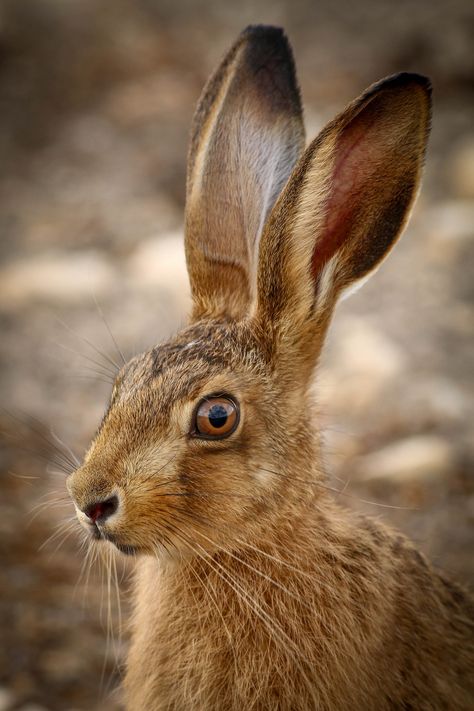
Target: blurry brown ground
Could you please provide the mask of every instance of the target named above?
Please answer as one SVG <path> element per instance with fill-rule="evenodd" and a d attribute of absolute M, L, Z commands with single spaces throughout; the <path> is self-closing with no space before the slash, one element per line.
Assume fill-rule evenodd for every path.
<path fill-rule="evenodd" d="M 27 422 L 22 425 L 9 414 L 0 414 L 3 446 L 0 461 L 0 709 L 119 709 L 119 696 L 107 692 L 117 686 L 124 644 L 106 642 L 107 592 L 97 565 L 88 582 L 79 578 L 84 552 L 68 528 L 43 545 L 72 512 L 70 506 L 33 507 L 64 494 L 64 476 L 45 464 L 41 455 L 54 456 L 41 437 L 51 429 L 81 455 L 100 417 L 110 386 L 102 380 L 102 368 L 79 355 L 106 364 L 94 347 L 118 358 L 100 311 L 127 355 L 159 341 L 182 322 L 188 297 L 181 238 L 187 133 L 194 104 L 211 68 L 241 28 L 254 21 L 285 25 L 294 46 L 304 98 L 309 136 L 369 83 L 398 70 L 417 70 L 433 77 L 435 96 L 434 125 L 423 190 L 405 238 L 371 283 L 338 309 L 319 379 L 320 420 L 327 432 L 327 458 L 341 502 L 370 512 L 403 528 L 434 561 L 468 584 L 474 584 L 473 386 L 474 326 L 474 55 L 472 48 L 474 5 L 469 0 L 400 2 L 276 0 L 261 3 L 177 0 L 11 0 L 0 5 L 0 381 L 2 406 Z M 113 628 L 117 629 L 117 605 L 112 595 Z M 127 618 L 126 594 L 122 612 Z"/>

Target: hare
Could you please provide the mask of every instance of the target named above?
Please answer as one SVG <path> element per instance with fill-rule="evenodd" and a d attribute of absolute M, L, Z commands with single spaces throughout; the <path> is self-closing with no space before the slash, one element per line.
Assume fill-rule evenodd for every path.
<path fill-rule="evenodd" d="M 337 300 L 374 271 L 400 236 L 417 193 L 430 124 L 430 82 L 420 75 L 404 73 L 377 82 L 330 122 L 305 151 L 300 98 L 291 50 L 283 31 L 275 27 L 251 26 L 242 33 L 204 89 L 193 122 L 188 168 L 185 245 L 193 302 L 190 324 L 172 340 L 132 359 L 117 376 L 108 408 L 83 464 L 67 481 L 79 520 L 92 535 L 137 558 L 132 637 L 124 684 L 129 711 L 336 710 L 356 711 L 474 709 L 474 606 L 469 594 L 436 571 L 406 539 L 379 522 L 345 510 L 331 498 L 322 469 L 320 437 L 313 420 L 309 387 Z"/>

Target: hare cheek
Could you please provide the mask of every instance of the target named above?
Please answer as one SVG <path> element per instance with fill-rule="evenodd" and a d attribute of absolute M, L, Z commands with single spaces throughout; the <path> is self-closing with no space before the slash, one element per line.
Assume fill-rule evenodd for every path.
<path fill-rule="evenodd" d="M 255 469 L 254 473 L 254 477 L 258 484 L 260 484 L 266 487 L 271 485 L 274 478 L 274 475 L 267 469 L 262 466 L 260 466 Z"/>

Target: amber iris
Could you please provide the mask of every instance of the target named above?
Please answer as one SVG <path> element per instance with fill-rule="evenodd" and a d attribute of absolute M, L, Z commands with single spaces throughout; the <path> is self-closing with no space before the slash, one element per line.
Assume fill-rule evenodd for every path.
<path fill-rule="evenodd" d="M 194 435 L 209 439 L 218 439 L 223 438 L 231 434 L 237 428 L 239 412 L 235 402 L 229 398 L 221 396 L 222 397 L 209 397 L 202 400 L 197 409 L 195 417 Z"/>

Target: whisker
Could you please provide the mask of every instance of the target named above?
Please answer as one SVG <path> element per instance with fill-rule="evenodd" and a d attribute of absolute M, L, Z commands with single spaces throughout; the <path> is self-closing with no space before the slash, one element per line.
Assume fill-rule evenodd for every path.
<path fill-rule="evenodd" d="M 298 601 L 298 603 L 310 609 L 314 612 L 313 607 L 309 605 L 298 595 L 289 590 L 287 587 L 276 581 L 270 576 L 248 563 L 240 557 L 226 548 L 223 548 L 213 540 L 200 531 L 197 533 L 203 538 L 204 538 L 218 549 L 223 550 L 227 556 L 228 555 L 266 580 L 281 590 L 294 599 Z"/>
<path fill-rule="evenodd" d="M 73 595 L 73 600 L 77 597 L 78 589 L 81 584 L 87 568 L 91 564 L 92 552 L 92 546 L 89 537 L 84 536 L 81 546 L 81 548 L 87 547 L 86 550 L 78 577 L 74 588 Z"/>
<path fill-rule="evenodd" d="M 126 365 L 126 360 L 123 353 L 118 344 L 114 336 L 106 319 L 102 309 L 99 304 L 95 294 L 93 292 L 93 297 L 95 305 L 104 324 L 115 348 L 122 361 L 123 365 Z"/>
<path fill-rule="evenodd" d="M 106 694 L 105 681 L 106 669 L 109 653 L 111 638 L 110 606 L 110 549 L 108 546 L 105 553 L 106 556 L 104 570 L 106 582 L 106 588 L 105 586 L 107 607 L 106 610 L 106 647 L 102 667 L 100 682 L 100 695 L 103 699 Z"/>
<path fill-rule="evenodd" d="M 64 534 L 69 530 L 69 533 L 67 533 L 66 538 L 61 541 L 60 544 L 61 546 L 64 542 L 75 529 L 73 526 L 73 522 L 75 521 L 75 517 L 71 517 L 71 518 L 61 523 L 57 526 L 55 531 L 42 543 L 38 549 L 38 551 L 41 551 L 47 546 L 53 542 L 59 537 Z M 56 553 L 60 546 L 54 550 L 53 553 Z"/>
<path fill-rule="evenodd" d="M 111 376 L 106 376 L 101 374 L 93 369 L 90 369 L 90 374 L 85 372 L 71 374 L 70 377 L 77 379 L 86 380 L 99 381 L 112 386 L 116 380 Z"/>
<path fill-rule="evenodd" d="M 83 602 L 84 606 L 87 593 L 89 586 L 90 577 L 93 566 L 97 565 L 99 558 L 99 553 L 98 546 L 93 544 L 89 543 L 89 551 L 91 554 L 90 561 L 86 570 L 86 574 L 84 587 Z"/>
<path fill-rule="evenodd" d="M 301 651 L 298 647 L 275 620 L 271 618 L 268 614 L 251 595 L 230 573 L 226 568 L 219 563 L 216 559 L 209 555 L 205 549 L 197 543 L 202 552 L 201 558 L 206 561 L 211 569 L 222 578 L 259 618 L 264 623 L 265 627 L 270 633 L 271 638 L 280 643 L 282 649 L 288 652 L 290 647 L 293 652 L 292 656 L 295 663 L 299 668 L 302 676 L 315 703 L 317 706 L 317 700 L 314 693 L 313 684 L 302 666 L 298 661 L 298 656 L 308 667 L 310 664 L 301 653 Z M 188 541 L 188 544 L 197 555 L 198 553 Z M 214 567 L 216 566 L 220 569 L 221 573 Z"/>
<path fill-rule="evenodd" d="M 175 509 L 174 511 L 174 515 L 178 514 L 183 516 L 191 521 L 194 527 L 199 524 L 208 530 L 210 524 L 194 512 L 191 516 L 190 512 L 184 509 Z M 333 586 L 320 578 L 300 570 L 288 563 L 286 567 L 290 567 L 296 572 L 310 580 L 313 585 L 316 583 L 321 588 L 325 588 L 331 592 L 333 592 Z M 216 548 L 227 554 L 231 553 L 228 548 L 223 546 L 215 541 L 211 541 Z M 227 534 L 227 531 L 218 526 L 217 527 L 214 521 L 212 524 L 213 530 L 217 530 L 225 535 Z M 268 554 L 267 557 L 273 558 L 283 563 L 285 562 Z M 265 555 L 265 553 L 257 548 L 253 549 Z M 247 545 L 244 541 L 240 541 L 236 539 L 242 545 Z M 183 521 L 183 525 L 187 525 L 187 521 Z M 194 529 L 196 534 L 199 532 Z"/>
<path fill-rule="evenodd" d="M 177 455 L 177 452 L 175 452 L 170 459 L 155 471 L 141 481 L 145 483 L 149 481 L 155 477 L 175 459 Z M 172 483 L 180 481 L 179 476 L 178 478 L 157 484 L 156 488 L 167 485 L 168 483 Z"/>
<path fill-rule="evenodd" d="M 119 584 L 117 570 L 116 556 L 114 555 L 112 558 L 114 576 L 115 584 L 116 600 L 118 617 L 118 626 L 119 638 L 121 638 L 122 632 L 122 620 L 121 601 Z"/>
<path fill-rule="evenodd" d="M 36 519 L 36 518 L 46 510 L 50 509 L 65 508 L 69 508 L 70 500 L 66 499 L 58 499 L 54 499 L 40 502 L 33 506 L 28 513 L 30 517 L 26 525 L 28 528 Z M 50 495 L 50 492 L 47 493 Z"/>
<path fill-rule="evenodd" d="M 314 583 L 315 578 L 311 574 L 296 567 L 287 561 L 264 551 L 260 548 L 240 539 L 236 539 L 239 544 L 251 549 L 267 558 L 284 566 L 293 571 L 306 578 Z"/>
<path fill-rule="evenodd" d="M 243 498 L 253 500 L 259 500 L 259 497 L 250 495 L 230 492 L 205 492 L 196 491 L 192 492 L 166 492 L 157 494 L 157 496 L 164 497 L 175 497 L 200 498 L 204 499 L 216 497 Z M 172 482 L 166 482 L 167 484 Z"/>
<path fill-rule="evenodd" d="M 115 378 L 117 372 L 120 368 L 113 366 L 111 367 L 108 363 L 106 364 L 101 362 L 82 352 L 69 347 L 59 342 L 55 341 L 54 344 L 59 347 L 68 352 L 84 359 L 96 366 L 99 370 L 96 372 Z"/>
<path fill-rule="evenodd" d="M 19 433 L 17 431 L 14 436 L 8 432 L 4 435 L 15 442 L 15 447 L 21 451 L 38 456 L 48 462 L 53 461 L 61 468 L 73 471 L 77 467 L 74 461 L 64 448 L 60 448 L 56 442 L 45 434 L 46 426 L 37 418 L 30 414 L 24 418 L 12 412 L 2 408 L 6 415 L 17 422 L 29 432 L 34 434 L 48 449 L 42 449 L 32 450 L 18 444 Z"/>
<path fill-rule="evenodd" d="M 103 352 L 88 339 L 84 336 L 76 332 L 63 321 L 60 318 L 56 317 L 58 323 L 76 337 L 80 339 L 96 352 L 102 358 L 110 363 L 117 371 L 120 370 L 120 367 L 110 356 Z"/>
<path fill-rule="evenodd" d="M 8 470 L 8 474 L 13 477 L 19 479 L 28 481 L 31 480 L 36 480 L 41 478 L 38 476 L 23 475 L 13 471 L 14 470 Z"/>
<path fill-rule="evenodd" d="M 80 464 L 79 457 L 76 456 L 69 445 L 64 442 L 55 431 L 51 428 L 49 430 L 55 442 L 67 452 L 71 458 L 72 463 L 76 465 L 77 468 Z"/>
<path fill-rule="evenodd" d="M 200 583 L 206 593 L 213 604 L 221 620 L 231 646 L 232 652 L 233 654 L 235 667 L 237 668 L 237 659 L 235 650 L 233 642 L 233 638 L 231 633 L 225 621 L 225 619 L 220 608 L 219 609 L 218 599 L 214 588 L 212 587 L 213 593 L 212 595 L 210 591 L 206 582 L 201 579 L 197 572 L 191 565 L 189 569 L 193 572 L 195 577 Z M 199 564 L 201 561 L 199 558 Z"/>
<path fill-rule="evenodd" d="M 29 420 L 36 423 L 36 428 L 33 430 L 44 440 L 47 445 L 51 447 L 63 457 L 67 463 L 78 466 L 79 460 L 70 447 L 54 432 L 52 428 L 44 424 L 43 422 L 33 415 L 29 414 L 28 416 Z M 45 434 L 44 430 L 47 430 L 48 436 Z"/>
<path fill-rule="evenodd" d="M 339 495 L 343 495 L 348 498 L 353 499 L 362 503 L 377 506 L 382 508 L 411 511 L 416 510 L 412 507 L 406 507 L 381 503 L 364 499 L 356 495 L 352 495 L 345 491 L 346 486 L 341 490 L 323 483 L 323 482 L 316 480 L 308 480 L 297 477 L 261 467 L 261 470 L 288 479 L 289 482 L 295 482 L 305 484 L 317 488 L 323 488 Z"/>

